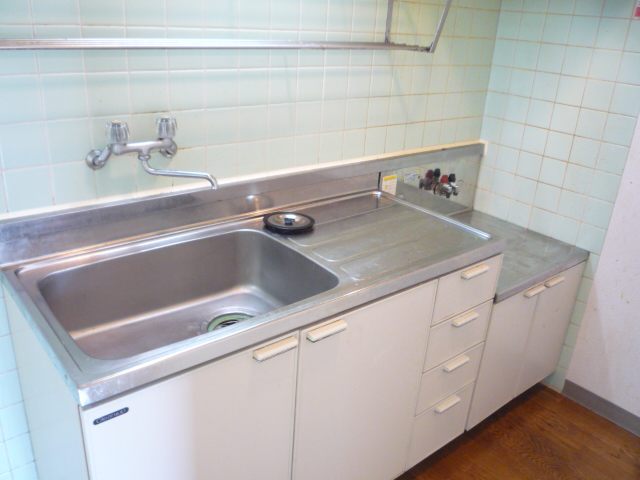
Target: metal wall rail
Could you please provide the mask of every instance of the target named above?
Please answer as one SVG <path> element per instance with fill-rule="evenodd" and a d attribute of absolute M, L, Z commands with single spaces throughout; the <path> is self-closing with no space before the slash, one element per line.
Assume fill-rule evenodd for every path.
<path fill-rule="evenodd" d="M 130 39 L 126 38 L 100 39 L 79 38 L 69 39 L 0 39 L 0 50 L 100 50 L 123 49 L 139 50 L 162 49 L 223 49 L 316 50 L 405 50 L 430 53 L 434 53 L 453 0 L 447 0 L 431 45 L 427 46 L 399 44 L 390 41 L 390 34 L 393 10 L 393 0 L 388 0 L 388 6 L 385 38 L 385 42 L 352 42 L 306 41 L 259 40 L 181 39 Z"/>

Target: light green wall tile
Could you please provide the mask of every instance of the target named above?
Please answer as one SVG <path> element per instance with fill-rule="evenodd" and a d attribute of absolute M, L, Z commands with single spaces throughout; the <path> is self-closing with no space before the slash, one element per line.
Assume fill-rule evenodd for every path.
<path fill-rule="evenodd" d="M 575 193 L 564 189 L 561 194 L 558 206 L 557 213 L 563 216 L 577 221 L 581 221 L 586 201 L 586 195 Z"/>
<path fill-rule="evenodd" d="M 600 19 L 596 17 L 575 16 L 575 14 L 572 19 L 568 40 L 569 45 L 585 47 L 592 47 L 595 43 Z M 582 2 L 578 2 L 579 5 Z"/>
<path fill-rule="evenodd" d="M 169 71 L 169 100 L 170 106 L 172 111 L 204 109 L 205 104 L 204 81 L 204 75 L 202 71 Z"/>
<path fill-rule="evenodd" d="M 243 175 L 259 173 L 266 171 L 267 163 L 267 142 L 263 140 L 242 143 L 238 144 L 238 174 Z"/>
<path fill-rule="evenodd" d="M 601 140 L 607 120 L 607 113 L 598 111 L 586 109 L 581 109 L 576 130 L 576 135 L 588 138 L 594 140 Z"/>
<path fill-rule="evenodd" d="M 31 20 L 30 4 L 29 0 L 14 0 L 16 1 L 4 2 L 3 1 L 0 7 L 0 14 L 3 24 L 29 24 Z"/>
<path fill-rule="evenodd" d="M 624 167 L 626 163 L 629 152 L 629 148 L 606 143 L 602 143 L 597 157 L 597 161 L 594 167 L 598 170 L 618 175 L 622 175 Z"/>
<path fill-rule="evenodd" d="M 25 168 L 14 170 L 7 170 L 3 171 L 8 211 L 12 212 L 48 206 L 53 204 L 50 180 L 50 173 L 48 167 L 42 165 L 41 167 Z"/>
<path fill-rule="evenodd" d="M 14 76 L 0 77 L 0 104 L 2 107 L 0 110 L 0 123 L 21 122 L 25 122 L 42 120 L 41 98 L 40 94 L 38 77 L 34 75 L 16 75 Z"/>
<path fill-rule="evenodd" d="M 611 81 L 615 81 L 616 77 L 622 57 L 622 53 L 618 52 L 603 50 L 599 50 L 595 49 L 593 54 L 588 76 L 593 79 Z"/>
<path fill-rule="evenodd" d="M 621 179 L 619 175 L 605 173 L 603 172 L 597 172 L 591 183 L 589 191 L 589 196 L 598 199 L 613 203 L 614 203 L 617 196 L 618 191 Z"/>
<path fill-rule="evenodd" d="M 166 19 L 165 14 L 166 13 L 165 2 L 158 2 L 154 0 L 124 0 L 126 24 L 136 26 L 152 26 L 163 25 Z"/>
<path fill-rule="evenodd" d="M 568 164 L 563 185 L 563 189 L 569 190 L 569 191 L 581 194 L 586 194 L 589 190 L 593 173 L 592 169 L 583 167 L 578 165 Z"/>
<path fill-rule="evenodd" d="M 601 19 L 596 39 L 595 46 L 598 48 L 613 50 L 622 50 L 624 47 L 630 22 L 629 20 L 604 18 Z"/>
<path fill-rule="evenodd" d="M 554 131 L 569 134 L 573 134 L 576 128 L 579 112 L 579 108 L 567 105 L 563 105 L 558 103 L 554 107 L 550 127 Z"/>
<path fill-rule="evenodd" d="M 640 53 L 623 53 L 617 81 L 634 85 L 640 85 Z"/>
<path fill-rule="evenodd" d="M 583 98 L 582 101 L 582 106 L 586 108 L 604 111 L 608 111 L 614 91 L 614 83 L 610 82 L 604 82 L 596 80 L 587 80 Z"/>
<path fill-rule="evenodd" d="M 570 154 L 569 161 L 574 164 L 592 168 L 595 166 L 599 148 L 601 144 L 597 141 L 581 137 L 575 137 Z"/>
<path fill-rule="evenodd" d="M 575 4 L 575 0 L 549 0 L 547 12 L 549 13 L 564 14 L 572 14 Z"/>
<path fill-rule="evenodd" d="M 603 245 L 606 232 L 606 230 L 588 225 L 583 223 L 579 230 L 576 244 L 577 246 L 598 254 L 600 253 Z M 570 346 L 575 346 L 568 343 L 565 343 Z"/>
<path fill-rule="evenodd" d="M 613 204 L 611 203 L 592 198 L 587 198 L 583 219 L 583 223 L 604 229 L 607 229 L 613 209 Z M 586 302 L 586 298 L 581 300 Z"/>
<path fill-rule="evenodd" d="M 121 115 L 130 113 L 128 73 L 97 73 L 86 75 L 89 104 L 89 115 L 94 116 Z"/>
<path fill-rule="evenodd" d="M 129 75 L 129 82 L 132 110 L 136 112 L 144 113 L 149 112 L 165 112 L 169 110 L 169 94 L 167 72 L 131 72 Z"/>
<path fill-rule="evenodd" d="M 91 169 L 87 168 L 86 163 L 83 161 L 53 165 L 51 168 L 54 202 L 59 205 L 62 204 L 87 200 L 95 199 L 97 195 L 94 173 Z"/>
<path fill-rule="evenodd" d="M 125 25 L 124 2 L 120 2 L 98 3 L 92 0 L 79 0 L 81 21 L 83 25 Z"/>
<path fill-rule="evenodd" d="M 604 0 L 576 0 L 574 15 L 600 16 L 603 8 Z"/>
<path fill-rule="evenodd" d="M 555 218 L 554 224 L 552 232 L 552 237 L 563 242 L 570 244 L 574 244 L 578 234 L 580 224 L 579 222 L 563 216 L 557 215 Z"/>
<path fill-rule="evenodd" d="M 563 65 L 561 70 L 564 75 L 568 75 L 576 77 L 586 77 L 588 73 L 591 62 L 593 49 L 589 48 L 571 46 L 566 48 Z"/>
<path fill-rule="evenodd" d="M 87 95 L 87 87 L 84 74 L 57 74 L 53 75 L 45 75 L 41 76 L 41 81 L 45 118 L 49 120 L 72 118 L 85 117 L 88 115 Z"/>
<path fill-rule="evenodd" d="M 543 161 L 540 176 L 541 181 L 552 186 L 558 187 L 562 187 L 567 166 L 567 162 L 565 162 L 546 157 L 543 157 Z"/>
<path fill-rule="evenodd" d="M 44 122 L 31 123 L 12 124 L 0 126 L 0 150 L 2 154 L 2 165 L 3 169 L 12 169 L 44 165 L 48 163 L 48 156 Z"/>
<path fill-rule="evenodd" d="M 33 20 L 34 24 L 76 25 L 80 23 L 79 9 L 77 0 L 31 0 Z"/>
<path fill-rule="evenodd" d="M 546 17 L 544 28 L 542 36 L 542 41 L 546 43 L 551 43 L 564 45 L 567 41 L 571 22 L 571 16 L 567 15 L 553 15 L 549 14 Z"/>
<path fill-rule="evenodd" d="M 603 136 L 603 141 L 606 142 L 624 146 L 630 146 L 637 119 L 638 118 L 613 114 L 609 114 L 607 120 Z"/>
<path fill-rule="evenodd" d="M 613 98 L 611 102 L 610 112 L 618 114 L 625 115 L 637 118 L 640 112 L 640 87 L 636 86 L 621 84 L 617 84 L 613 93 Z"/>

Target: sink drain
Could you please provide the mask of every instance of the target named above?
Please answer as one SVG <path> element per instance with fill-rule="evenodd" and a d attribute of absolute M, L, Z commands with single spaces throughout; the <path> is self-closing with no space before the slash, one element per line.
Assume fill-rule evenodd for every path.
<path fill-rule="evenodd" d="M 235 313 L 229 313 L 220 315 L 214 318 L 208 323 L 207 327 L 207 331 L 209 332 L 233 325 L 245 320 L 252 318 L 254 316 L 246 314 L 237 312 Z"/>

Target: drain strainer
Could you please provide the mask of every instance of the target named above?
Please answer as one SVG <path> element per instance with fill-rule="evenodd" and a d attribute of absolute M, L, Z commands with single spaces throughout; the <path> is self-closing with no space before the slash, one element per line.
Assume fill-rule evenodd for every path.
<path fill-rule="evenodd" d="M 242 313 L 226 313 L 228 314 L 223 314 L 216 317 L 209 322 L 207 326 L 207 331 L 210 332 L 222 328 L 234 325 L 244 320 L 250 319 L 254 316 Z"/>

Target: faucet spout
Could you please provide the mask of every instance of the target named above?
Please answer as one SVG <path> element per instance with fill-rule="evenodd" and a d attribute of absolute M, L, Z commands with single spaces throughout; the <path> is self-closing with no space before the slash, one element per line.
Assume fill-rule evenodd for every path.
<path fill-rule="evenodd" d="M 149 165 L 149 157 L 139 155 L 138 157 L 142 164 L 144 170 L 150 174 L 154 175 L 175 177 L 194 178 L 200 178 L 209 181 L 213 190 L 218 189 L 218 182 L 211 174 L 198 172 L 182 171 L 177 170 L 155 169 Z"/>

